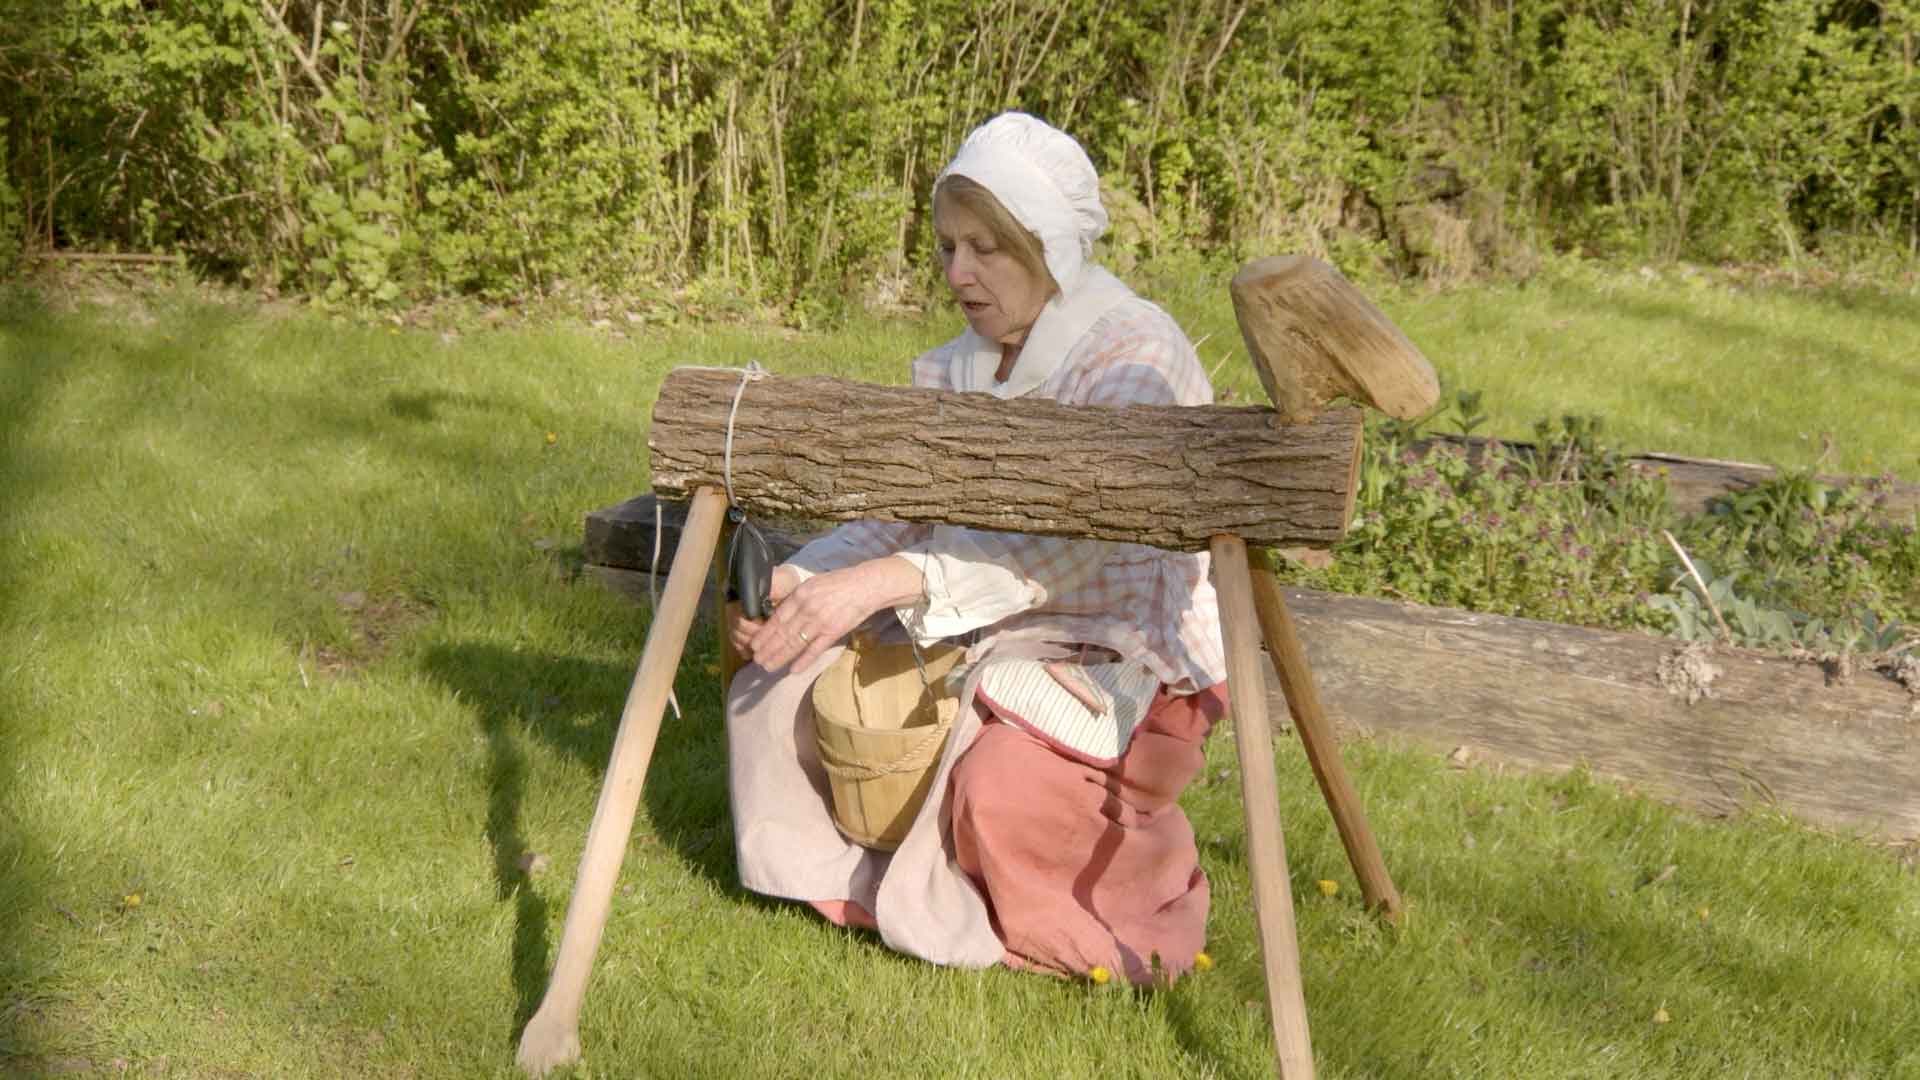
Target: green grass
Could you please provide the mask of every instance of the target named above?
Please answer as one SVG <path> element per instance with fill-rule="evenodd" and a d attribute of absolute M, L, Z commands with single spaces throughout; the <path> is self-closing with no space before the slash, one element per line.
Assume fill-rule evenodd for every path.
<path fill-rule="evenodd" d="M 1793 467 L 1811 465 L 1821 456 L 1823 432 L 1834 440 L 1822 471 L 1870 475 L 1890 470 L 1911 482 L 1920 480 L 1920 439 L 1914 436 L 1920 400 L 1920 287 L 1877 289 L 1860 285 L 1819 289 L 1772 285 L 1691 269 L 1621 273 L 1573 264 L 1530 281 L 1455 291 L 1383 290 L 1374 298 L 1428 356 L 1448 389 L 1482 390 L 1488 422 L 1476 433 L 1530 439 L 1534 421 L 1570 414 L 1601 415 L 1607 440 L 1625 452 L 1661 451 Z M 1193 333 L 1208 364 L 1222 366 L 1218 382 L 1250 401 L 1266 400 L 1249 366 L 1216 277 L 1171 283 L 1169 304 Z"/>
<path fill-rule="evenodd" d="M 952 321 L 858 325 L 820 336 L 706 326 L 621 339 L 556 324 L 458 334 L 350 325 L 157 293 L 92 304 L 0 299 L 0 1078 L 65 1070 L 175 1077 L 509 1077 L 516 1034 L 540 996 L 646 617 L 577 574 L 581 514 L 644 490 L 646 415 L 660 376 L 674 365 L 762 361 L 777 370 L 902 378 L 905 356 L 951 332 Z M 1707 822 L 1585 780 L 1455 771 L 1423 752 L 1380 741 L 1350 746 L 1349 761 L 1412 917 L 1398 932 L 1367 918 L 1297 744 L 1278 749 L 1309 1012 L 1323 1077 L 1920 1077 L 1920 878 L 1887 850 L 1760 814 Z M 695 637 L 679 685 L 685 717 L 666 721 L 587 1002 L 583 1077 L 1271 1076 L 1229 738 L 1213 739 L 1208 777 L 1188 798 L 1214 887 L 1213 970 L 1153 995 L 1007 973 L 939 970 L 740 890 L 733 872 L 711 639 Z M 1710 386 L 1770 357 L 1783 372 L 1815 336 L 1879 393 L 1850 414 L 1844 394 L 1779 388 L 1798 407 L 1833 409 L 1842 444 L 1885 463 L 1915 448 L 1900 424 L 1870 422 L 1867 407 L 1920 416 L 1913 361 L 1894 344 L 1907 309 L 1794 294 L 1736 295 L 1708 287 L 1680 302 L 1637 280 L 1571 277 L 1549 285 L 1382 299 L 1454 381 L 1486 387 L 1505 425 L 1548 411 L 1602 412 L 1659 448 L 1772 460 L 1798 451 L 1791 419 L 1693 429 L 1680 446 L 1660 426 L 1700 415 Z M 1219 288 L 1171 292 L 1225 383 L 1252 390 Z M 1663 349 L 1722 362 L 1671 395 L 1619 386 Z M 1752 328 L 1739 355 L 1722 348 L 1729 322 Z M 518 866 L 536 852 L 552 867 L 528 877 Z"/>

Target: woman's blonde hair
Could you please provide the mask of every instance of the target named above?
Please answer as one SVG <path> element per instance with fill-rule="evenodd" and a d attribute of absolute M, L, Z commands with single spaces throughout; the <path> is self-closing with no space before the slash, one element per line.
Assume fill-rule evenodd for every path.
<path fill-rule="evenodd" d="M 943 200 L 972 213 L 984 223 L 996 243 L 1009 252 L 1024 269 L 1047 283 L 1051 294 L 1061 290 L 1047 266 L 1043 245 L 1037 236 L 1020 224 L 993 193 L 983 185 L 963 175 L 949 174 L 938 181 L 933 192 L 933 212 L 937 222 Z"/>

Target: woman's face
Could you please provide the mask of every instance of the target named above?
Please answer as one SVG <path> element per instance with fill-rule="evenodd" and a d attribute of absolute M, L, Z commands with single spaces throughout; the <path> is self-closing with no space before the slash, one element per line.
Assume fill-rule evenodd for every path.
<path fill-rule="evenodd" d="M 947 282 L 971 328 L 983 338 L 1003 344 L 1021 344 L 1049 298 L 1051 287 L 1045 278 L 1034 274 L 998 243 L 985 224 L 976 214 L 954 201 L 943 199 L 935 209 L 934 224 L 938 247 Z"/>

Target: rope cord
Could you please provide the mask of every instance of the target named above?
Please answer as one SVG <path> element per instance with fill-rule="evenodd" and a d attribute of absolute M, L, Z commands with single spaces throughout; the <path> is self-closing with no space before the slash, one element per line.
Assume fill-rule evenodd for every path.
<path fill-rule="evenodd" d="M 731 465 L 735 423 L 740 402 L 747 383 L 765 377 L 767 371 L 756 361 L 750 361 L 741 372 L 741 379 L 736 387 L 729 411 L 723 450 L 723 480 L 729 505 L 736 505 L 731 479 Z"/>
<path fill-rule="evenodd" d="M 922 771 L 931 765 L 944 745 L 953 723 L 952 717 L 946 717 L 936 724 L 924 726 L 924 734 L 890 760 L 878 763 L 844 756 L 824 739 L 817 740 L 816 747 L 823 769 L 833 776 L 856 781 L 877 779 L 884 776 Z"/>
<path fill-rule="evenodd" d="M 765 539 L 735 506 L 731 480 L 731 464 L 734 426 L 741 397 L 747 383 L 764 377 L 769 373 L 756 361 L 750 361 L 744 369 L 700 367 L 696 370 L 740 370 L 742 377 L 735 391 L 728 417 L 724 448 L 723 477 L 731 519 L 751 534 L 761 546 L 764 554 L 769 554 Z M 658 566 L 662 549 L 663 509 L 656 499 L 654 541 L 649 574 L 649 601 L 652 611 L 658 611 Z M 730 580 L 734 564 L 733 553 L 737 546 L 741 529 L 736 529 L 728 554 L 728 575 Z M 669 688 L 668 701 L 678 721 L 683 716 L 675 691 Z"/>
<path fill-rule="evenodd" d="M 745 368 L 741 369 L 741 378 L 736 387 L 729 410 L 723 448 L 723 481 L 729 505 L 729 519 L 735 527 L 728 546 L 726 570 L 726 579 L 733 582 L 742 536 L 757 546 L 762 566 L 771 564 L 771 547 L 764 535 L 737 505 L 731 481 L 731 466 L 735 428 L 739 406 L 747 384 L 765 377 L 769 372 L 756 360 L 750 360 Z"/>

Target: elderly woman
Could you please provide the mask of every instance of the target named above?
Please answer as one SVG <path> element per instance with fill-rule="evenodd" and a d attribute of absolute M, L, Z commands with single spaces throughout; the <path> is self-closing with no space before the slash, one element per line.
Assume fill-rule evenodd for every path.
<path fill-rule="evenodd" d="M 773 572 L 774 610 L 762 623 L 741 618 L 729 628 L 735 646 L 754 662 L 737 675 L 728 707 L 731 797 L 742 883 L 756 892 L 809 902 L 835 923 L 876 929 L 889 946 L 940 963 L 977 967 L 998 963 L 1078 975 L 1103 969 L 1141 983 L 1179 975 L 1202 949 L 1210 894 L 1178 795 L 1203 765 L 1202 742 L 1225 709 L 1224 660 L 1206 557 L 1133 545 L 875 522 L 853 522 L 810 544 Z M 1213 393 L 1193 347 L 1172 318 L 1087 259 L 1107 222 L 1092 164 L 1074 139 L 1028 115 L 1009 112 L 973 131 L 933 187 L 933 222 L 947 282 L 968 330 L 913 362 L 914 386 L 1014 398 L 1032 395 L 1078 406 L 1207 405 Z M 869 618 L 891 622 L 921 643 L 961 641 L 977 664 L 926 801 L 897 851 L 877 851 L 848 842 L 832 823 L 828 784 L 813 743 L 808 688 Z M 991 663 L 996 655 L 1050 655 L 1043 671 L 1091 715 L 1132 721 L 1091 736 L 1058 723 L 1058 701 Z"/>

